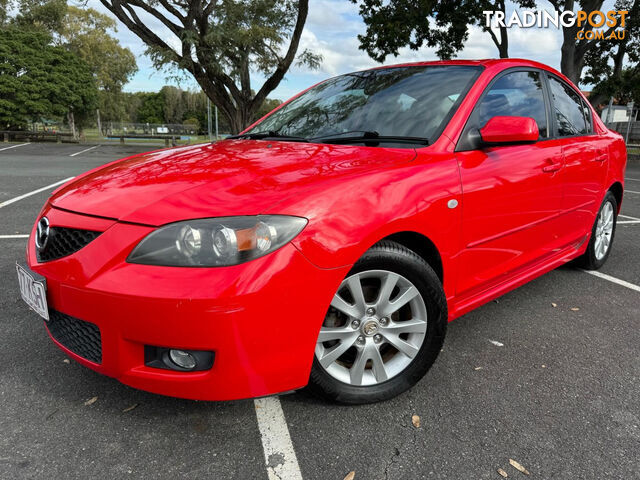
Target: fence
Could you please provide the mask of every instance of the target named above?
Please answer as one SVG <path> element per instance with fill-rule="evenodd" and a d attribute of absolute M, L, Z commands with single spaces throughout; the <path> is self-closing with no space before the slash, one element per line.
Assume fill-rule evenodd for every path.
<path fill-rule="evenodd" d="M 614 122 L 607 124 L 608 128 L 615 131 L 619 133 L 626 138 L 627 134 L 627 130 L 629 132 L 627 142 L 629 144 L 640 144 L 640 121 L 633 121 L 629 126 L 629 122 Z"/>
<path fill-rule="evenodd" d="M 115 137 L 139 135 L 164 135 L 185 136 L 198 135 L 199 126 L 190 124 L 161 124 L 139 123 L 109 122 L 105 122 L 101 124 L 102 135 L 106 137 Z"/>

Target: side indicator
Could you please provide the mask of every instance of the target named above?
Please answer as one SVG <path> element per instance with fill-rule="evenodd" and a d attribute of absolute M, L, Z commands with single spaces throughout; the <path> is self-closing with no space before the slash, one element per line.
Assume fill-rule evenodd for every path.
<path fill-rule="evenodd" d="M 448 201 L 447 205 L 449 209 L 453 209 L 457 207 L 458 206 L 458 202 L 456 199 L 452 199 Z"/>

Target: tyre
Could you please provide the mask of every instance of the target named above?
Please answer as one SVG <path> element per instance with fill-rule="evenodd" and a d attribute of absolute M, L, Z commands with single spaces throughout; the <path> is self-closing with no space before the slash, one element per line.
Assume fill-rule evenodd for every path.
<path fill-rule="evenodd" d="M 610 253 L 614 238 L 617 218 L 617 202 L 615 196 L 609 191 L 605 196 L 600 208 L 592 229 L 589 243 L 584 254 L 576 259 L 577 265 L 586 269 L 595 270 L 600 268 L 606 261 Z"/>
<path fill-rule="evenodd" d="M 328 310 L 317 341 L 309 386 L 313 392 L 329 400 L 347 404 L 361 404 L 382 401 L 402 393 L 417 383 L 427 372 L 440 352 L 445 337 L 447 322 L 447 306 L 440 279 L 426 261 L 412 251 L 393 241 L 383 241 L 371 247 L 353 267 L 339 287 Z"/>

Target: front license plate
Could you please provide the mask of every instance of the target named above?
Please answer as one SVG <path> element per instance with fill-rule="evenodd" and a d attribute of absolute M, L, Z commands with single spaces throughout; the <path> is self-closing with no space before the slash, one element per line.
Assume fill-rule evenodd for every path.
<path fill-rule="evenodd" d="M 46 279 L 25 268 L 16 262 L 16 267 L 20 291 L 23 300 L 38 314 L 48 321 L 49 317 L 46 295 Z"/>

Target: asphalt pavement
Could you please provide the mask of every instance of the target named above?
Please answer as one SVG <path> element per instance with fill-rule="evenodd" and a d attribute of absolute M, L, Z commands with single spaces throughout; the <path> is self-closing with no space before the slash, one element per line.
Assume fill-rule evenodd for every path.
<path fill-rule="evenodd" d="M 52 188 L 0 207 L 0 323 L 2 330 L 0 349 L 0 478 L 172 478 L 255 479 L 276 478 L 285 462 L 304 479 L 343 479 L 353 470 L 356 479 L 500 479 L 499 467 L 511 478 L 528 478 L 508 463 L 511 458 L 527 469 L 533 479 L 640 479 L 640 164 L 628 166 L 626 192 L 612 253 L 600 277 L 564 266 L 450 323 L 443 351 L 428 375 L 413 390 L 385 403 L 354 407 L 338 406 L 320 401 L 304 391 L 279 397 L 283 415 L 282 426 L 295 451 L 295 460 L 268 453 L 270 440 L 256 417 L 256 402 L 249 400 L 230 402 L 199 402 L 164 397 L 135 390 L 68 360 L 50 340 L 40 319 L 19 299 L 14 262 L 23 258 L 26 239 L 5 236 L 27 234 Z M 93 145 L 30 144 L 4 150 L 9 144 L 0 144 L 0 204 L 105 163 L 150 148 L 135 146 L 100 146 L 79 154 Z M 627 281 L 632 287 L 620 285 L 615 280 Z M 411 420 L 417 414 L 419 427 Z"/>

